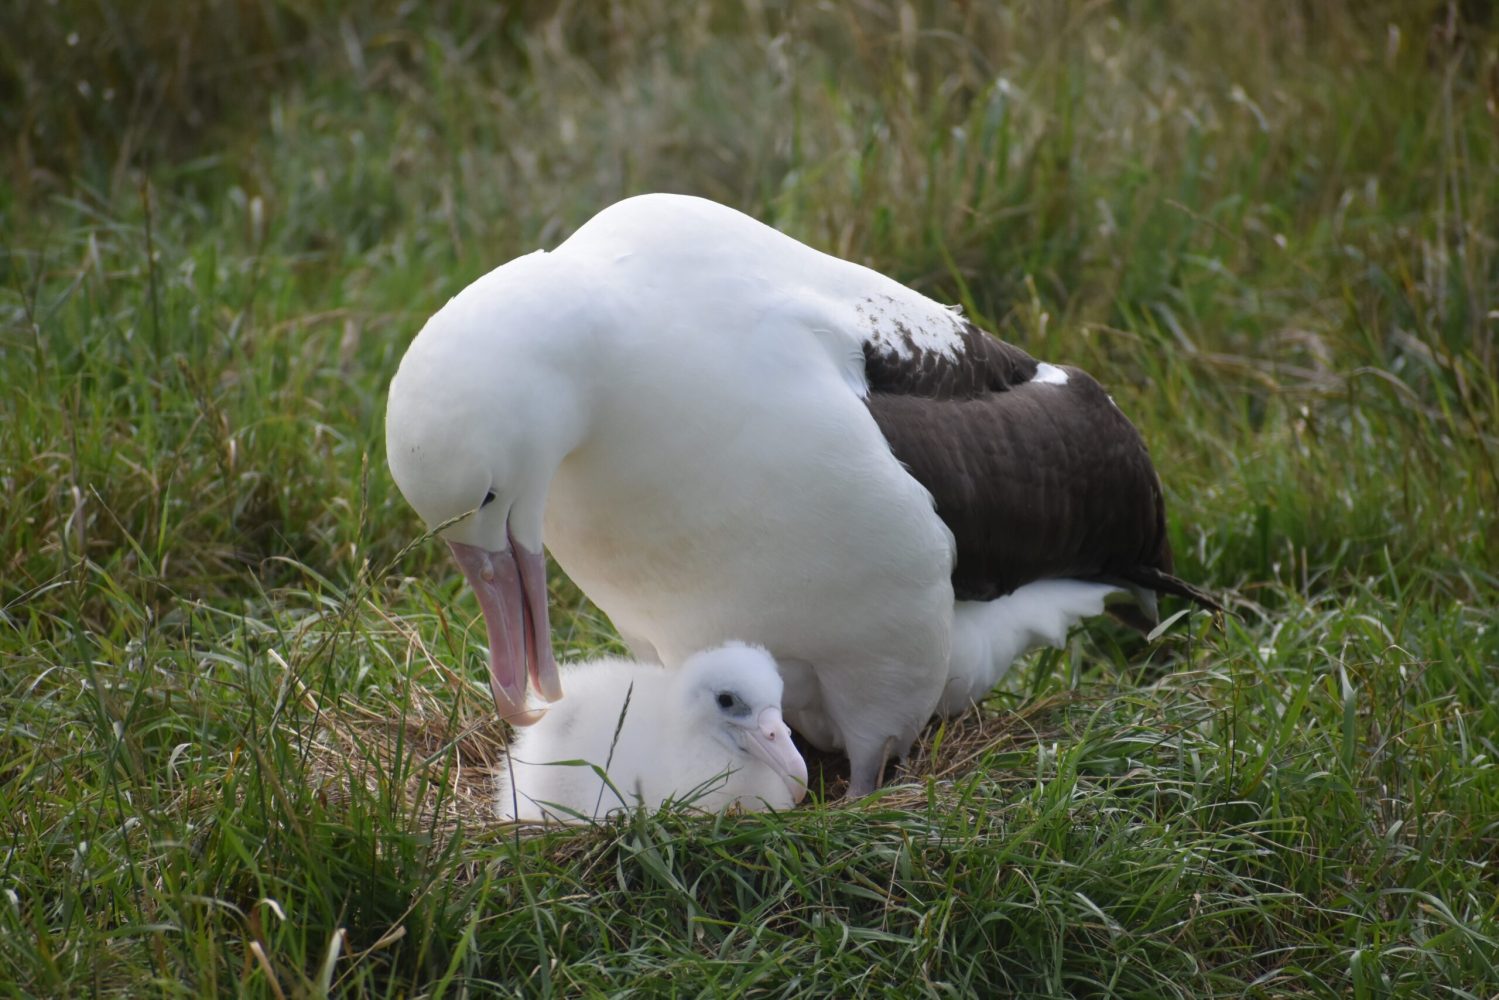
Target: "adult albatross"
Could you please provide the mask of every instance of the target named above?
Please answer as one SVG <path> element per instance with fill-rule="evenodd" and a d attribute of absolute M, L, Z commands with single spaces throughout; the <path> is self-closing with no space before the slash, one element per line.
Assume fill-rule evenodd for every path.
<path fill-rule="evenodd" d="M 865 267 L 821 253 L 734 210 L 700 198 L 658 194 L 630 198 L 603 210 L 554 250 L 524 255 L 474 281 L 431 318 L 407 350 L 388 392 L 387 457 L 395 482 L 421 517 L 443 535 L 478 598 L 490 638 L 491 688 L 501 715 L 525 725 L 527 680 L 547 700 L 563 695 L 550 646 L 543 546 L 613 623 L 636 656 L 675 667 L 695 651 L 738 638 L 766 647 L 782 668 L 785 718 L 816 746 L 848 753 L 851 796 L 873 791 L 889 756 L 903 754 L 930 716 L 979 698 L 1028 647 L 1060 641 L 1076 620 L 1102 611 L 1104 595 L 1120 590 L 1138 601 L 1136 620 L 1154 620 L 1157 591 L 1216 607 L 1208 596 L 1173 576 L 1160 484 L 1139 434 L 1096 382 L 1080 369 L 1045 364 L 977 329 L 957 312 Z"/>

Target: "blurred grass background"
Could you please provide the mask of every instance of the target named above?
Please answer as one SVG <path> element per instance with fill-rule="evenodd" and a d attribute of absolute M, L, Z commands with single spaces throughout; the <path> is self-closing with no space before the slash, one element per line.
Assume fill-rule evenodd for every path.
<path fill-rule="evenodd" d="M 14 820 L 0 868 L 0 960 L 15 995 L 555 992 L 865 994 L 1492 996 L 1499 989 L 1496 562 L 1499 442 L 1499 27 L 1491 4 L 1446 2 L 679 3 L 663 0 L 575 3 L 50 0 L 0 9 L 0 552 L 1 806 Z M 698 193 L 741 208 L 820 248 L 871 265 L 968 312 L 1037 355 L 1091 369 L 1143 430 L 1162 473 L 1182 575 L 1231 595 L 1238 619 L 1146 646 L 1104 625 L 1018 669 L 994 706 L 1033 705 L 1070 691 L 1055 740 L 995 752 L 967 780 L 927 779 L 929 800 L 705 824 L 668 816 L 534 843 L 422 820 L 406 779 L 446 787 L 447 747 L 364 746 L 358 707 L 395 717 L 433 703 L 459 725 L 483 715 L 475 610 L 435 543 L 400 552 L 422 529 L 388 482 L 381 448 L 384 387 L 407 341 L 446 297 L 509 257 L 555 243 L 605 204 L 648 189 Z M 552 588 L 559 653 L 608 648 L 608 623 L 558 574 Z M 353 739 L 342 784 L 315 766 L 328 731 Z"/>

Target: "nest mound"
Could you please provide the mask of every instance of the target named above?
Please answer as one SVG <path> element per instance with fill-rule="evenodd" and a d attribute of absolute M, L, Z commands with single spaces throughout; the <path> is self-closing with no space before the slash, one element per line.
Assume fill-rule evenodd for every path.
<path fill-rule="evenodd" d="M 323 724 L 315 738 L 311 756 L 312 771 L 329 801 L 346 800 L 354 788 L 397 802 L 424 828 L 474 832 L 517 825 L 495 816 L 496 781 L 504 771 L 509 730 L 480 699 L 462 691 L 455 703 L 413 686 L 409 701 L 384 713 L 349 700 L 322 709 Z M 1033 702 L 1014 712 L 979 706 L 960 716 L 931 724 L 906 758 L 887 768 L 885 792 L 877 800 L 881 808 L 918 807 L 930 800 L 929 784 L 948 785 L 978 769 L 983 759 L 994 753 L 1013 753 L 1059 738 L 1063 711 L 1077 700 L 1073 695 L 1059 695 Z M 798 809 L 859 808 L 860 803 L 841 800 L 848 778 L 848 762 L 841 754 L 821 752 L 797 740 L 808 765 L 811 793 Z"/>

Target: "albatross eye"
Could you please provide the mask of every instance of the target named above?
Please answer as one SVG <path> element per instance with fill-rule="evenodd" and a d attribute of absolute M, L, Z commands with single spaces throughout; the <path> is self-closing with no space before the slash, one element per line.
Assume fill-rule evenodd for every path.
<path fill-rule="evenodd" d="M 494 501 L 496 497 L 494 492 L 491 490 L 486 492 L 486 494 L 483 500 L 479 506 L 482 508 L 488 505 Z"/>
<path fill-rule="evenodd" d="M 726 692 L 722 692 L 717 695 L 716 701 L 720 708 L 725 709 L 729 709 L 734 706 L 736 699 L 731 693 Z"/>

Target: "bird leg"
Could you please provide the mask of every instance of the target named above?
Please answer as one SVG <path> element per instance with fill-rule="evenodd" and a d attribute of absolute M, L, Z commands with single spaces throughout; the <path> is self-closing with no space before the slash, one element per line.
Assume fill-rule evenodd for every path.
<path fill-rule="evenodd" d="M 880 741 L 861 741 L 857 743 L 850 742 L 848 751 L 850 762 L 850 781 L 844 796 L 844 800 L 854 800 L 871 794 L 881 786 L 884 768 L 897 744 L 897 736 L 891 735 Z"/>

